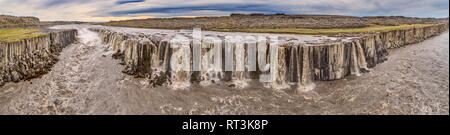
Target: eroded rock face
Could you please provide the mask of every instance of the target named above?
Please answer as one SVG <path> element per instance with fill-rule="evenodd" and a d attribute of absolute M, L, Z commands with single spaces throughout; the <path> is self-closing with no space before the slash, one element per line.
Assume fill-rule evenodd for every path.
<path fill-rule="evenodd" d="M 26 79 L 31 79 L 39 76 L 48 72 L 52 66 L 57 60 L 57 56 L 62 49 L 66 46 L 76 41 L 77 30 L 65 30 L 61 31 L 52 32 L 44 36 L 22 40 L 18 42 L 4 43 L 0 43 L 0 85 L 2 85 L 6 82 L 14 81 L 15 82 Z"/>
<path fill-rule="evenodd" d="M 281 37 L 277 52 L 276 66 L 277 70 L 275 74 L 276 80 L 273 84 L 282 86 L 292 84 L 308 85 L 314 81 L 326 81 L 342 79 L 347 76 L 352 75 L 358 76 L 362 73 L 367 72 L 378 64 L 387 60 L 388 53 L 388 49 L 400 47 L 406 45 L 420 42 L 426 39 L 448 30 L 448 24 L 439 24 L 439 25 L 400 30 L 389 31 L 359 35 L 355 37 L 328 38 L 306 41 L 301 37 L 292 43 L 290 38 Z M 159 85 L 163 81 L 207 82 L 224 81 L 230 81 L 250 79 L 259 79 L 260 75 L 268 73 L 260 71 L 258 64 L 255 71 L 249 69 L 248 55 L 249 47 L 242 47 L 234 46 L 232 55 L 225 55 L 225 43 L 219 44 L 222 48 L 220 58 L 231 57 L 234 59 L 233 68 L 237 69 L 241 67 L 245 67 L 245 71 L 225 71 L 225 60 L 223 60 L 220 73 L 212 70 L 206 70 L 186 72 L 176 72 L 171 69 L 171 58 L 179 49 L 170 48 L 170 42 L 165 33 L 145 33 L 131 34 L 104 27 L 100 28 L 91 28 L 91 30 L 98 32 L 103 43 L 112 45 L 113 50 L 122 55 L 123 62 L 126 67 L 124 71 L 125 73 L 139 77 L 146 77 L 153 78 Z M 207 53 L 214 49 L 201 49 L 202 59 Z M 209 57 L 201 62 L 209 61 L 211 65 L 216 57 Z M 195 61 L 192 54 L 193 42 L 189 45 L 191 49 L 190 60 Z M 214 36 L 224 39 L 223 33 L 219 33 Z M 182 66 L 193 68 L 192 63 Z M 217 45 L 214 44 L 208 44 L 213 48 Z M 271 61 L 270 57 L 266 57 L 266 61 Z M 267 45 L 267 52 L 269 52 L 269 46 Z M 240 55 L 242 51 L 244 55 Z"/>

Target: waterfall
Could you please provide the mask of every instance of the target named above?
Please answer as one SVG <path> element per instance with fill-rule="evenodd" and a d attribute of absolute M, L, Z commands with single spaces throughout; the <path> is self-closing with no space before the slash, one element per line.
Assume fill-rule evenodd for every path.
<path fill-rule="evenodd" d="M 258 79 L 267 87 L 275 89 L 285 89 L 294 85 L 298 85 L 298 91 L 311 91 L 315 86 L 314 81 L 328 81 L 341 79 L 351 74 L 359 76 L 385 60 L 388 54 L 386 49 L 398 47 L 411 43 L 421 41 L 448 29 L 448 25 L 437 25 L 433 26 L 360 35 L 353 37 L 338 37 L 293 35 L 282 35 L 280 44 L 272 46 L 279 41 L 269 38 L 258 38 L 258 43 L 255 47 L 252 41 L 245 41 L 242 36 L 268 35 L 267 34 L 223 33 L 207 32 L 207 37 L 201 40 L 195 40 L 195 36 L 202 38 L 202 34 L 190 34 L 189 32 L 161 31 L 142 29 L 119 28 L 109 27 L 94 27 L 93 30 L 99 32 L 103 42 L 110 43 L 120 49 L 125 56 L 123 60 L 126 67 L 124 72 L 131 75 L 142 74 L 150 76 L 150 80 L 161 77 L 154 76 L 168 76 L 169 79 L 162 81 L 188 86 L 193 82 L 198 82 L 203 86 L 208 86 L 219 81 L 227 81 L 237 87 L 245 88 L 250 79 Z M 168 41 L 176 34 L 187 36 L 188 44 L 180 47 Z M 232 39 L 233 43 L 221 42 L 224 36 L 227 41 Z M 147 38 L 151 41 L 144 43 L 136 42 Z M 180 70 L 189 67 L 188 71 Z M 260 41 L 266 41 L 266 43 L 259 44 Z M 196 57 L 196 53 L 201 54 Z"/>
<path fill-rule="evenodd" d="M 222 41 L 216 37 L 207 37 L 202 41 L 201 62 L 201 80 L 200 84 L 203 86 L 207 86 L 212 84 L 213 83 L 221 81 L 222 78 L 224 73 L 222 69 Z"/>
<path fill-rule="evenodd" d="M 170 87 L 174 89 L 186 89 L 190 86 L 191 66 L 190 59 L 191 61 L 190 45 L 190 41 L 186 37 L 177 35 L 177 36 L 173 38 L 170 42 L 170 47 L 172 50 L 172 55 L 170 60 L 171 72 L 171 76 L 172 84 Z"/>

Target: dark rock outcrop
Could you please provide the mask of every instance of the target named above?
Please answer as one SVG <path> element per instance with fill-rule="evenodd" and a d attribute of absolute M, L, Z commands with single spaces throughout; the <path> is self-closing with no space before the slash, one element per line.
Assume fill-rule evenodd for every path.
<path fill-rule="evenodd" d="M 278 46 L 278 56 L 277 65 L 278 71 L 275 74 L 277 80 L 273 83 L 277 85 L 296 84 L 307 85 L 316 80 L 323 81 L 338 80 L 350 75 L 359 75 L 362 73 L 367 72 L 378 64 L 387 60 L 388 53 L 388 49 L 401 47 L 406 45 L 420 42 L 448 30 L 448 23 L 430 26 L 365 34 L 357 35 L 356 37 L 336 42 L 314 43 L 298 43 L 286 42 Z M 155 82 L 161 83 L 161 81 L 189 81 L 193 82 L 210 81 L 229 81 L 245 79 L 259 79 L 259 75 L 264 73 L 258 67 L 256 71 L 250 71 L 246 67 L 245 71 L 225 71 L 225 66 L 222 66 L 222 72 L 206 71 L 185 72 L 181 71 L 177 72 L 173 71 L 169 68 L 171 63 L 170 59 L 173 54 L 180 50 L 170 48 L 170 42 L 166 39 L 155 36 L 142 34 L 138 35 L 126 34 L 109 30 L 109 29 L 94 28 L 100 35 L 101 39 L 104 43 L 112 45 L 113 50 L 122 53 L 124 63 L 126 67 L 124 72 L 139 77 L 159 78 Z M 241 57 L 233 54 L 235 62 L 240 59 L 249 59 L 247 53 Z M 233 48 L 235 53 L 240 50 L 236 46 Z M 238 61 L 233 64 L 234 68 L 239 66 Z M 241 66 L 248 67 L 248 63 L 244 62 Z M 225 52 L 222 52 L 220 57 L 225 58 Z M 244 52 L 248 51 L 248 48 L 242 48 Z M 203 53 L 211 50 L 202 49 Z M 189 60 L 193 60 L 191 52 Z M 161 74 L 168 78 L 160 78 Z M 192 62 L 191 65 L 183 65 L 192 68 Z M 269 57 L 265 60 L 270 61 Z M 212 43 L 211 46 L 216 46 Z M 226 45 L 221 44 L 222 47 Z"/>
<path fill-rule="evenodd" d="M 55 31 L 45 35 L 34 38 L 24 39 L 20 41 L 16 42 L 4 43 L 0 43 L 0 86 L 7 82 L 13 81 L 16 82 L 26 79 L 31 79 L 39 76 L 48 72 L 52 66 L 57 61 L 57 57 L 64 47 L 76 41 L 77 30 L 64 30 L 62 31 Z"/>

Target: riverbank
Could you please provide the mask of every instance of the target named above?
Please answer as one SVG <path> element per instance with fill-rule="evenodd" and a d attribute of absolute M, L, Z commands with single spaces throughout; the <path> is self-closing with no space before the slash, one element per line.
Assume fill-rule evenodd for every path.
<path fill-rule="evenodd" d="M 242 72 L 236 70 L 225 72 L 225 66 L 219 67 L 220 71 L 211 70 L 215 67 L 202 67 L 200 71 L 196 72 L 190 71 L 186 72 L 175 71 L 171 70 L 171 56 L 182 50 L 178 48 L 170 48 L 171 44 L 170 40 L 177 34 L 186 36 L 189 40 L 193 40 L 192 31 L 181 31 L 112 27 L 102 27 L 100 26 L 92 27 L 91 30 L 98 32 L 104 44 L 110 44 L 114 52 L 122 54 L 123 63 L 126 67 L 124 73 L 139 77 L 146 77 L 156 81 L 151 81 L 153 85 L 157 86 L 161 85 L 168 86 L 178 85 L 188 87 L 190 83 L 209 84 L 214 83 L 219 81 L 230 82 L 230 86 L 241 86 L 242 82 L 249 80 L 258 80 L 261 74 L 270 74 L 276 78 L 274 82 L 261 84 L 276 89 L 283 89 L 293 87 L 297 87 L 301 90 L 312 90 L 315 81 L 329 81 L 343 79 L 348 76 L 354 75 L 359 76 L 387 60 L 389 49 L 401 47 L 411 44 L 418 43 L 448 30 L 448 24 L 435 24 L 435 25 L 411 27 L 400 29 L 387 30 L 379 32 L 358 34 L 350 34 L 350 36 L 323 36 L 251 33 L 237 33 L 205 31 L 201 34 L 217 37 L 223 41 L 226 36 L 251 36 L 255 37 L 262 36 L 266 37 L 271 36 L 278 36 L 279 40 L 274 63 L 276 67 L 268 73 L 262 71 L 256 66 L 255 70 L 250 69 L 252 63 L 243 61 L 253 57 L 249 52 L 251 51 L 250 47 L 245 47 L 239 48 L 235 42 L 232 48 L 235 53 L 230 54 L 225 52 L 225 42 L 215 43 L 206 43 L 206 40 L 201 40 L 202 44 L 208 44 L 214 49 L 202 48 L 201 53 L 202 63 L 214 63 L 219 58 L 219 63 L 225 65 L 223 58 L 228 57 L 237 62 L 232 65 L 233 70 L 239 67 L 246 67 Z M 209 51 L 220 52 L 218 57 L 214 56 L 214 61 L 209 55 Z M 181 67 L 189 67 L 193 70 L 194 64 L 187 62 Z M 181 59 L 194 60 L 192 51 L 188 56 Z M 266 61 L 274 61 L 269 57 L 265 57 Z M 193 42 L 189 42 L 190 48 L 193 48 Z M 259 52 L 255 52 L 254 55 L 260 57 Z M 205 62 L 205 57 L 210 60 Z M 267 37 L 267 43 L 271 42 Z M 269 45 L 263 45 L 268 49 Z M 260 47 L 259 45 L 253 48 Z"/>
<path fill-rule="evenodd" d="M 57 62 L 59 53 L 64 47 L 76 41 L 77 30 L 56 30 L 37 33 L 40 31 L 35 28 L 11 28 L 9 29 L 0 29 L 0 33 L 2 33 L 0 43 L 0 86 L 3 86 L 7 82 L 17 82 L 38 77 L 50 71 L 52 66 Z"/>

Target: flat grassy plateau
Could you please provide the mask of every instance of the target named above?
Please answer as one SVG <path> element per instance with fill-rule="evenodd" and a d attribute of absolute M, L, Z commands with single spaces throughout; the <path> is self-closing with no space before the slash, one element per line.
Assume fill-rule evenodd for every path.
<path fill-rule="evenodd" d="M 385 31 L 405 29 L 413 28 L 418 27 L 424 27 L 436 25 L 437 24 L 403 24 L 392 26 L 371 24 L 367 27 L 355 28 L 332 28 L 322 29 L 300 28 L 243 28 L 239 28 L 227 29 L 221 28 L 207 29 L 207 30 L 223 32 L 235 32 L 258 33 L 269 33 L 288 34 L 311 35 L 326 35 L 349 34 L 354 34 L 365 33 Z M 108 22 L 103 25 L 110 26 L 128 27 L 147 28 L 145 25 L 138 22 L 132 21 L 120 21 L 116 22 Z"/>
<path fill-rule="evenodd" d="M 39 32 L 39 29 L 37 28 L 6 28 L 4 29 L 0 29 L 0 43 L 16 42 L 21 40 L 24 39 L 37 37 L 45 35 L 37 32 Z"/>
<path fill-rule="evenodd" d="M 405 25 L 391 26 L 371 25 L 370 27 L 358 28 L 342 28 L 322 29 L 318 29 L 296 28 L 287 28 L 269 29 L 263 28 L 261 29 L 257 28 L 247 29 L 212 29 L 213 31 L 228 32 L 238 32 L 259 33 L 271 33 L 290 34 L 311 35 L 325 35 L 346 34 L 353 34 L 364 33 L 373 32 L 388 31 L 393 30 L 406 29 L 418 27 L 423 27 L 435 25 L 437 24 L 403 24 Z"/>

